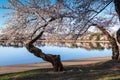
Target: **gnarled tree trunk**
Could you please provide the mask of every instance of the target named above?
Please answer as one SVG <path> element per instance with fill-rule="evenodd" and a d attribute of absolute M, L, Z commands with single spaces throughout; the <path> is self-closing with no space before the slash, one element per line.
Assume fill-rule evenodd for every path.
<path fill-rule="evenodd" d="M 120 21 L 120 0 L 114 0 L 115 9 L 118 15 Z M 120 44 L 120 28 L 117 32 L 117 40 Z"/>
<path fill-rule="evenodd" d="M 42 49 L 40 49 L 36 47 L 32 44 L 31 43 L 27 43 L 26 46 L 26 47 L 28 50 L 28 51 L 32 53 L 36 56 L 42 58 L 42 59 L 51 63 L 52 63 L 53 68 L 55 72 L 63 71 L 63 66 L 60 59 L 60 55 L 44 54 L 41 50 Z"/>
<path fill-rule="evenodd" d="M 39 35 L 27 43 L 26 44 L 25 46 L 29 52 L 33 53 L 35 56 L 42 58 L 42 59 L 51 63 L 52 63 L 54 71 L 56 72 L 63 71 L 63 66 L 60 59 L 60 55 L 58 55 L 46 54 L 41 51 L 42 50 L 38 48 L 33 45 L 34 42 L 42 35 L 44 31 L 42 31 Z"/>
<path fill-rule="evenodd" d="M 118 15 L 120 21 L 120 0 L 114 0 L 115 9 Z"/>
<path fill-rule="evenodd" d="M 96 25 L 96 27 L 102 31 L 103 33 L 104 34 L 105 34 L 110 42 L 112 49 L 112 59 L 114 60 L 118 60 L 119 58 L 119 48 L 117 44 L 116 39 L 109 34 L 110 33 L 106 31 L 103 26 Z"/>
<path fill-rule="evenodd" d="M 116 34 L 118 43 L 120 43 L 120 27 Z"/>

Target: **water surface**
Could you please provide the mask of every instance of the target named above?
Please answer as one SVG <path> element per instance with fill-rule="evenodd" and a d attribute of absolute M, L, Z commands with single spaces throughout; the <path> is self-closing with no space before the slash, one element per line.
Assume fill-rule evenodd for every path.
<path fill-rule="evenodd" d="M 42 46 L 38 48 L 41 48 L 44 53 L 51 54 L 57 54 L 61 55 L 61 59 L 64 60 L 72 60 L 76 59 L 89 58 L 97 57 L 110 56 L 112 55 L 112 53 L 111 49 L 107 49 L 105 48 L 101 50 L 102 49 L 98 50 L 100 49 L 87 49 L 83 47 L 72 47 L 60 46 L 62 47 L 58 46 Z M 45 62 L 42 59 L 35 56 L 31 53 L 29 53 L 25 47 L 21 47 L 17 48 L 13 47 L 5 47 L 1 46 L 0 49 L 0 66 L 10 65 L 21 64 L 35 63 L 40 62 Z"/>

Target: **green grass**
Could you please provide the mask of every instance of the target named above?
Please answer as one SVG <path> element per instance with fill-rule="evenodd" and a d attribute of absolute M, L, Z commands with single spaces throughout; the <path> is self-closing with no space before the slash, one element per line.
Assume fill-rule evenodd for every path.
<path fill-rule="evenodd" d="M 0 80 L 120 80 L 120 66 L 117 65 L 120 65 L 120 61 L 106 61 L 108 62 L 103 62 L 89 65 L 81 66 L 80 65 L 74 66 L 69 66 L 65 67 L 65 71 L 61 72 L 53 72 L 52 69 L 40 69 L 28 71 L 21 72 L 8 74 L 4 74 L 0 75 Z M 118 69 L 119 70 L 114 70 L 114 69 Z"/>

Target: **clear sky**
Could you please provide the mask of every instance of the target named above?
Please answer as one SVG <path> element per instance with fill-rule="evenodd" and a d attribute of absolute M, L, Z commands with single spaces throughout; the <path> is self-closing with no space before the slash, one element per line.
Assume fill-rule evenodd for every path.
<path fill-rule="evenodd" d="M 7 13 L 11 10 L 5 9 L 0 8 L 0 28 L 5 26 L 4 23 L 7 18 L 3 17 L 5 13 Z M 7 6 L 8 4 L 7 0 L 0 0 L 0 6 Z"/>

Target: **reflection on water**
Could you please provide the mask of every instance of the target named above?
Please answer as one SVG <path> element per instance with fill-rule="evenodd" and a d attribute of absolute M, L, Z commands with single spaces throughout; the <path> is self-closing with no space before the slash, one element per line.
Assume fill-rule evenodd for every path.
<path fill-rule="evenodd" d="M 57 42 L 52 43 L 42 42 L 38 42 L 34 44 L 39 47 L 44 53 L 51 54 L 57 54 L 61 55 L 61 59 L 64 60 L 80 59 L 83 58 L 99 57 L 106 56 L 110 56 L 112 55 L 112 51 L 111 51 L 109 43 L 67 43 L 63 42 L 59 43 Z M 42 62 L 44 61 L 40 58 L 35 57 L 37 56 L 33 56 L 33 54 L 29 53 L 24 46 L 24 44 L 23 44 L 19 42 L 20 43 L 16 42 L 18 43 L 12 42 L 14 43 L 8 43 L 10 44 L 4 43 L 0 43 L 1 47 L 0 45 L 0 52 L 1 50 L 0 55 L 1 55 L 0 58 L 0 66 L 9 65 L 19 64 L 34 63 L 38 62 Z"/>
<path fill-rule="evenodd" d="M 93 49 L 97 50 L 95 49 L 100 50 L 104 50 L 106 47 L 106 49 L 110 49 L 111 47 L 111 45 L 109 43 L 103 42 L 102 43 L 96 42 L 97 43 L 93 42 L 88 42 L 84 43 L 86 42 L 77 43 L 69 42 L 70 43 L 64 42 L 41 42 L 39 41 L 34 44 L 37 46 L 56 46 L 63 47 L 74 48 L 78 48 L 79 47 L 84 48 L 88 50 L 95 50 Z M 0 45 L 3 47 L 7 47 L 5 46 L 10 47 L 8 46 L 12 47 L 12 46 L 17 48 L 18 47 L 22 47 L 25 45 L 21 42 L 14 42 L 8 43 L 0 42 Z"/>

